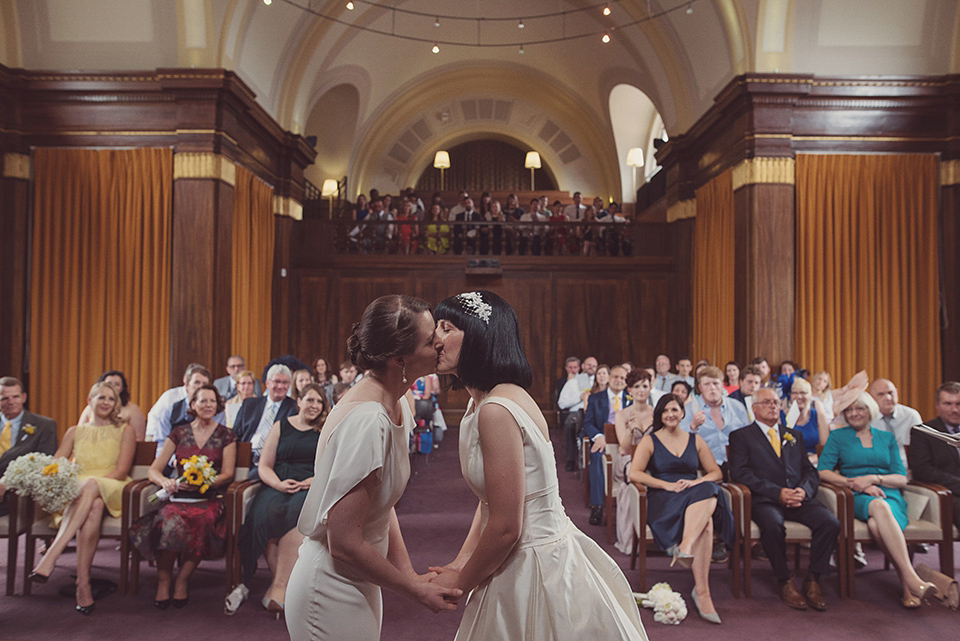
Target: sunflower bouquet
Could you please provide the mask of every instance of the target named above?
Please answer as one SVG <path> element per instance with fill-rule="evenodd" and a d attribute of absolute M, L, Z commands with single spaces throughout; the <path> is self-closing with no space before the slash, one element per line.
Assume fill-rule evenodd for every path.
<path fill-rule="evenodd" d="M 194 455 L 180 461 L 183 472 L 176 482 L 195 488 L 202 494 L 207 492 L 218 475 L 213 463 L 204 455 Z M 147 498 L 150 503 L 155 504 L 170 498 L 170 494 L 163 488 Z"/>
<path fill-rule="evenodd" d="M 33 452 L 21 456 L 11 462 L 0 481 L 5 486 L 14 491 L 20 496 L 30 496 L 44 511 L 52 514 L 61 512 L 79 495 L 80 487 L 77 479 L 80 469 L 79 465 L 64 458 L 56 458 L 48 454 Z"/>

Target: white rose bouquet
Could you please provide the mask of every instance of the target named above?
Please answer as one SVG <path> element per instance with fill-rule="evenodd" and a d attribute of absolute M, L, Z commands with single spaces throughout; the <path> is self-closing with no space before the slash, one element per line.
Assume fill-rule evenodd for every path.
<path fill-rule="evenodd" d="M 685 602 L 681 595 L 673 590 L 667 582 L 656 583 L 647 593 L 633 593 L 638 604 L 654 610 L 654 620 L 664 624 L 677 625 L 687 616 L 687 610 Z"/>
<path fill-rule="evenodd" d="M 79 494 L 80 488 L 77 478 L 80 470 L 79 465 L 64 458 L 55 458 L 51 455 L 33 452 L 20 456 L 9 465 L 0 482 L 20 496 L 31 496 L 45 512 L 52 513 L 62 512 Z"/>

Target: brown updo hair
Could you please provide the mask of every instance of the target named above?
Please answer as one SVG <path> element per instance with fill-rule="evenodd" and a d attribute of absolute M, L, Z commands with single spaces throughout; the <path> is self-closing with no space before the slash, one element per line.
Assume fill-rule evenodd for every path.
<path fill-rule="evenodd" d="M 644 380 L 652 383 L 652 377 L 649 372 L 641 368 L 635 368 L 628 373 L 626 379 L 626 385 L 627 389 L 631 388 L 638 382 Z"/>
<path fill-rule="evenodd" d="M 410 353 L 414 350 L 419 339 L 417 321 L 423 312 L 431 312 L 433 308 L 425 301 L 411 296 L 394 294 L 380 297 L 367 306 L 360 321 L 352 326 L 353 332 L 346 342 L 351 360 L 360 370 L 381 370 L 391 358 Z"/>

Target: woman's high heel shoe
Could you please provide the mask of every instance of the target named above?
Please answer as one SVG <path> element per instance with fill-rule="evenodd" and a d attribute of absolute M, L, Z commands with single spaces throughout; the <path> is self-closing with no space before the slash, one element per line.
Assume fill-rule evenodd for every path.
<path fill-rule="evenodd" d="M 936 586 L 931 582 L 923 582 L 916 591 L 908 585 L 908 591 L 915 597 L 920 600 L 921 603 L 936 594 Z"/>
<path fill-rule="evenodd" d="M 695 588 L 691 593 L 692 599 L 698 611 L 699 616 L 706 621 L 716 624 L 720 624 L 721 620 L 717 612 L 709 613 L 704 613 L 701 609 L 696 592 Z"/>
<path fill-rule="evenodd" d="M 76 605 L 76 611 L 81 614 L 87 616 L 91 615 L 94 611 L 95 607 L 95 603 L 86 606 Z"/>
<path fill-rule="evenodd" d="M 266 608 L 268 612 L 275 614 L 275 617 L 278 621 L 284 613 L 284 604 L 280 603 L 273 599 L 269 599 Z"/>
<path fill-rule="evenodd" d="M 694 557 L 691 555 L 680 552 L 678 545 L 673 545 L 667 551 L 668 555 L 672 556 L 672 560 L 670 564 L 670 567 L 679 562 L 681 566 L 688 569 L 691 568 Z"/>
<path fill-rule="evenodd" d="M 171 602 L 174 608 L 180 609 L 185 608 L 189 601 L 189 597 L 182 598 L 184 599 L 179 599 L 173 598 Z"/>
<path fill-rule="evenodd" d="M 32 571 L 27 577 L 29 581 L 34 583 L 43 584 L 47 583 L 49 579 L 49 575 L 45 575 L 41 574 L 36 571 Z"/>
<path fill-rule="evenodd" d="M 160 610 L 164 610 L 168 609 L 170 605 L 172 600 L 169 598 L 162 600 L 154 600 L 154 606 Z"/>

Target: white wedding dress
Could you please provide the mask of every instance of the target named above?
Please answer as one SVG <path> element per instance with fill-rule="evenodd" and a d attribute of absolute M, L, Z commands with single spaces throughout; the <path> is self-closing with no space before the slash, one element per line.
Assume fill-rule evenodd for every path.
<path fill-rule="evenodd" d="M 526 482 L 523 529 L 518 544 L 498 570 L 469 594 L 456 641 L 580 641 L 598 639 L 647 640 L 630 586 L 617 564 L 590 538 L 577 529 L 566 515 L 560 499 L 553 447 L 527 413 L 514 401 L 500 397 L 489 397 L 480 404 L 495 403 L 510 411 L 522 431 Z M 482 524 L 486 524 L 488 514 L 478 427 L 479 406 L 474 409 L 472 399 L 461 423 L 459 449 L 462 472 L 470 488 L 480 498 Z"/>

